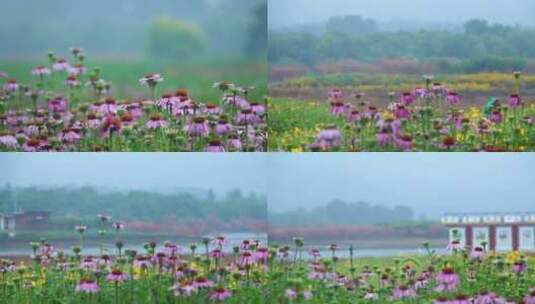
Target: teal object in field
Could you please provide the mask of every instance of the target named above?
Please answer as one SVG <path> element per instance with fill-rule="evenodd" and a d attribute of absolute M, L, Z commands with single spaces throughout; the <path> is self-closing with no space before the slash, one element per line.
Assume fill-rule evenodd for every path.
<path fill-rule="evenodd" d="M 494 104 L 496 100 L 496 98 L 494 97 L 490 97 L 486 103 L 483 108 L 483 113 L 486 117 L 487 116 L 489 115 Z"/>

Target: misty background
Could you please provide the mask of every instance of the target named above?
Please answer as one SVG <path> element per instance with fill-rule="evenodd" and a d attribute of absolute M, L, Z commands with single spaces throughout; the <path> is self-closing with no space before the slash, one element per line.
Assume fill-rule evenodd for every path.
<path fill-rule="evenodd" d="M 418 0 L 414 1 L 388 0 L 369 1 L 357 0 L 348 1 L 340 0 L 275 0 L 268 3 L 270 79 L 276 80 L 309 74 L 343 72 L 416 74 L 443 73 L 451 74 L 489 72 L 535 71 L 535 2 L 527 0 L 501 1 L 497 0 L 443 1 Z"/>
<path fill-rule="evenodd" d="M 278 153 L 270 156 L 269 160 L 268 183 L 268 206 L 271 214 L 270 224 L 273 218 L 283 224 L 287 224 L 286 216 L 293 215 L 294 221 L 313 219 L 333 224 L 348 223 L 380 223 L 408 220 L 426 220 L 437 221 L 444 212 L 529 212 L 534 210 L 535 188 L 535 157 L 530 153 L 486 154 L 462 153 L 374 153 L 284 154 Z"/>
<path fill-rule="evenodd" d="M 97 214 L 106 214 L 127 222 L 130 229 L 145 232 L 172 232 L 178 235 L 200 235 L 217 231 L 265 231 L 267 215 L 265 179 L 261 174 L 265 169 L 262 155 L 212 154 L 181 154 L 149 153 L 93 154 L 89 153 L 65 154 L 25 154 L 11 153 L 0 156 L 0 213 L 47 211 L 51 217 L 48 230 L 70 230 L 81 222 L 94 227 Z"/>
<path fill-rule="evenodd" d="M 485 19 L 495 23 L 501 23 L 509 25 L 516 25 L 535 26 L 534 14 L 535 10 L 535 2 L 528 0 L 512 0 L 508 1 L 494 0 L 452 0 L 448 1 L 416 0 L 409 1 L 403 0 L 377 0 L 373 1 L 359 0 L 270 0 L 268 4 L 269 14 L 268 20 L 270 29 L 314 23 L 325 23 L 331 16 L 352 15 L 360 15 L 367 18 L 373 18 L 379 21 L 382 26 L 386 27 L 390 24 L 390 29 L 394 29 L 393 24 L 398 24 L 396 29 L 401 29 L 405 26 L 410 26 L 415 29 L 414 25 L 420 24 L 420 28 L 424 29 L 430 25 L 441 25 L 445 28 L 449 26 L 459 28 L 459 25 L 473 18 Z"/>

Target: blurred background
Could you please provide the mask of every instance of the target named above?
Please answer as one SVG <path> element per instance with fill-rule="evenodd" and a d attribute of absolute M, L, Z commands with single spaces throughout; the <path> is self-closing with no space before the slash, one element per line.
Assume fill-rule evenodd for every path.
<path fill-rule="evenodd" d="M 108 154 L 88 153 L 42 154 L 4 153 L 0 158 L 0 255 L 17 255 L 31 252 L 28 242 L 44 238 L 61 248 L 68 249 L 77 242 L 76 225 L 87 225 L 86 250 L 93 253 L 98 250 L 98 243 L 102 238 L 98 233 L 102 226 L 97 215 L 111 216 L 112 222 L 119 221 L 127 226 L 118 234 L 110 228 L 104 237 L 107 248 L 114 248 L 113 242 L 119 237 L 125 242 L 126 248 L 137 249 L 145 242 L 156 241 L 161 245 L 163 241 L 170 240 L 187 247 L 190 241 L 200 243 L 202 238 L 223 235 L 229 240 L 227 251 L 244 239 L 266 241 L 267 219 L 267 206 L 264 156 L 260 154 L 222 154 L 186 153 L 178 157 L 173 153 L 130 153 Z"/>
<path fill-rule="evenodd" d="M 520 71 L 526 74 L 535 73 L 535 2 L 528 0 L 501 1 L 497 0 L 459 0 L 443 1 L 417 0 L 408 2 L 399 0 L 378 0 L 373 2 L 362 0 L 270 0 L 268 8 L 270 81 L 279 85 L 270 87 L 270 96 L 316 99 L 325 97 L 325 90 L 315 88 L 348 87 L 359 87 L 379 102 L 387 95 L 378 91 L 398 91 L 422 84 L 422 74 L 435 74 L 435 81 L 445 83 L 467 95 L 477 104 L 484 102 L 488 96 L 510 94 L 512 80 L 509 73 Z M 528 74 L 523 80 L 523 93 L 533 94 L 535 79 Z M 292 78 L 296 80 L 282 83 Z"/>
<path fill-rule="evenodd" d="M 446 213 L 465 213 L 534 212 L 535 178 L 532 172 L 535 168 L 535 156 L 529 153 L 496 154 L 454 153 L 275 153 L 269 157 L 268 186 L 268 233 L 270 242 L 282 244 L 291 243 L 294 236 L 303 236 L 309 246 L 326 249 L 329 244 L 334 243 L 346 247 L 353 243 L 361 254 L 376 255 L 395 255 L 401 253 L 414 253 L 425 242 L 440 251 L 444 251 L 448 242 L 448 231 L 440 222 L 440 217 Z"/>
<path fill-rule="evenodd" d="M 189 88 L 197 98 L 217 98 L 217 92 L 211 89 L 211 84 L 216 81 L 224 80 L 247 86 L 256 86 L 257 90 L 250 95 L 254 98 L 260 98 L 265 94 L 267 35 L 267 0 L 128 0 L 108 1 L 104 0 L 84 1 L 52 0 L 48 1 L 30 0 L 2 0 L 0 39 L 0 70 L 22 81 L 29 79 L 31 70 L 36 64 L 47 64 L 47 52 L 51 51 L 69 60 L 69 47 L 82 47 L 87 57 L 87 67 L 102 67 L 104 78 L 113 82 L 119 95 L 133 95 L 139 78 L 145 73 L 154 72 L 161 73 L 166 80 L 161 87 L 172 89 L 179 87 Z"/>

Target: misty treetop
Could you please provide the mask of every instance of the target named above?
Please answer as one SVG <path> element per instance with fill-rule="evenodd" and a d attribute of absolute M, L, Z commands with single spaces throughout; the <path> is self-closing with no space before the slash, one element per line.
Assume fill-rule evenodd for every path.
<path fill-rule="evenodd" d="M 524 68 L 527 59 L 535 58 L 535 29 L 494 24 L 481 20 L 470 20 L 465 23 L 463 31 L 418 30 L 420 31 L 398 31 L 394 32 L 380 31 L 374 19 L 365 19 L 359 16 L 345 16 L 341 17 L 332 17 L 322 28 L 314 27 L 315 31 L 306 30 L 302 27 L 298 30 L 278 30 L 270 32 L 269 61 L 273 64 L 296 63 L 313 66 L 319 62 L 347 59 L 355 59 L 363 61 L 375 61 L 386 58 L 411 58 L 419 60 L 438 62 L 446 72 L 460 70 L 503 70 L 503 60 L 506 60 L 506 70 Z M 484 63 L 474 63 L 470 60 L 480 60 L 487 59 Z M 470 61 L 460 64 L 459 60 Z"/>
<path fill-rule="evenodd" d="M 372 204 L 364 202 L 349 203 L 341 200 L 332 200 L 324 206 L 315 208 L 308 210 L 301 208 L 292 211 L 278 212 L 273 212 L 269 214 L 269 223 L 273 225 L 333 224 L 373 224 L 403 222 L 413 220 L 414 214 L 412 209 L 408 207 L 399 205 L 392 207 Z"/>
<path fill-rule="evenodd" d="M 188 191 L 177 191 L 173 193 L 163 193 L 140 190 L 130 190 L 126 191 L 114 190 L 102 190 L 92 187 L 74 187 L 43 188 L 33 187 L 15 188 L 3 187 L 0 191 L 0 212 L 12 212 L 14 199 L 21 210 L 28 211 L 40 210 L 50 211 L 52 216 L 60 217 L 64 216 L 83 217 L 94 217 L 95 212 L 107 214 L 126 220 L 140 220 L 154 222 L 166 219 L 188 220 L 214 218 L 221 220 L 252 219 L 266 221 L 266 197 L 253 193 L 246 195 L 239 190 L 230 191 L 225 197 L 218 198 L 210 191 L 195 193 Z"/>

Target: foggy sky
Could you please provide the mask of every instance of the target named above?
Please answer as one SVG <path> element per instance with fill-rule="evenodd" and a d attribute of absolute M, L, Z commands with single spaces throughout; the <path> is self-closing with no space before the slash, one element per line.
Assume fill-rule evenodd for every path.
<path fill-rule="evenodd" d="M 330 200 L 338 198 L 348 202 L 356 202 L 360 201 L 391 206 L 402 204 L 413 208 L 417 216 L 422 214 L 435 218 L 445 212 L 518 211 L 535 211 L 535 154 L 531 153 L 484 154 L 474 153 L 371 153 L 364 154 L 337 153 L 308 153 L 304 154 L 272 154 L 269 159 L 268 206 L 273 210 L 293 210 L 298 207 L 309 208 L 323 205 Z"/>
<path fill-rule="evenodd" d="M 447 22 L 462 23 L 468 19 L 477 18 L 512 25 L 518 24 L 531 26 L 535 25 L 535 1 L 530 0 L 409 0 L 290 0 L 268 0 L 269 27 L 275 27 L 325 21 L 331 16 L 355 14 L 381 21 L 404 20 L 433 22 Z"/>
<path fill-rule="evenodd" d="M 263 154 L 239 154 L 227 153 L 223 154 L 201 153 L 42 153 L 0 153 L 0 186 L 8 182 L 13 186 L 35 185 L 40 186 L 85 185 L 100 186 L 108 188 L 155 190 L 170 190 L 178 188 L 194 188 L 200 190 L 207 190 L 211 188 L 218 194 L 223 194 L 230 190 L 238 188 L 246 192 L 254 191 L 258 194 L 265 194 L 265 178 L 261 173 L 264 169 Z"/>

